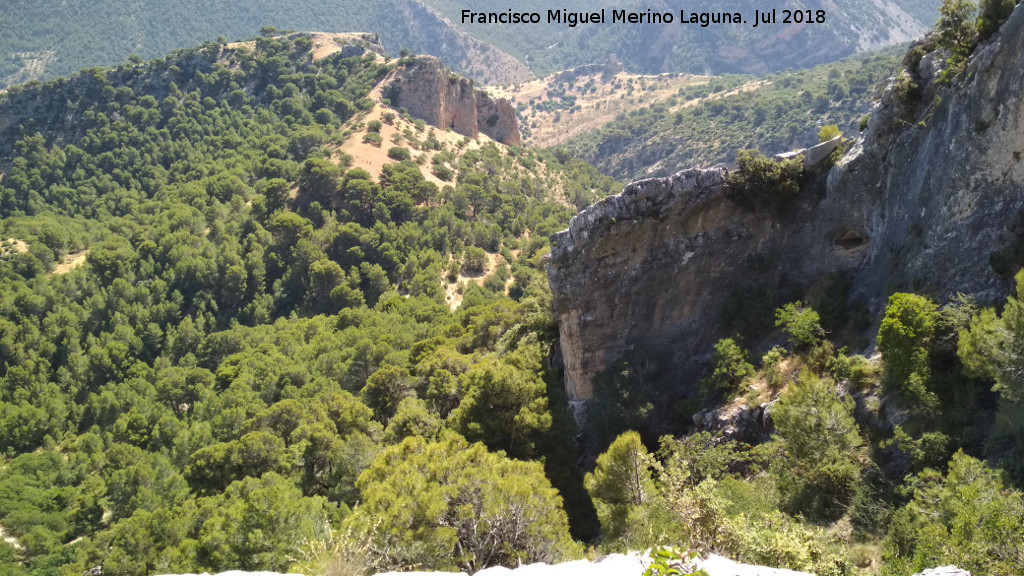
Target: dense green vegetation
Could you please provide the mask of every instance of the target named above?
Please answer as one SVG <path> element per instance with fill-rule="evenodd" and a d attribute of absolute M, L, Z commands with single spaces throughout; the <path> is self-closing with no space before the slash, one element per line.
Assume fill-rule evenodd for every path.
<path fill-rule="evenodd" d="M 365 120 L 371 88 L 397 64 L 370 57 L 312 59 L 308 36 L 257 39 L 251 49 L 210 43 L 163 58 L 13 88 L 0 97 L 0 522 L 0 565 L 4 574 L 77 576 L 97 564 L 113 576 L 250 569 L 336 575 L 409 568 L 466 570 L 579 557 L 586 543 L 610 552 L 666 544 L 825 575 L 872 574 L 903 576 L 953 562 L 978 574 L 1011 575 L 1024 572 L 1024 438 L 1020 357 L 1024 339 L 1024 272 L 1015 295 L 988 308 L 963 295 L 943 303 L 915 294 L 892 294 L 878 332 L 879 361 L 848 354 L 844 328 L 863 320 L 847 310 L 843 277 L 833 278 L 818 299 L 803 298 L 762 315 L 738 305 L 734 320 L 746 329 L 715 346 L 699 398 L 666 399 L 672 377 L 659 353 L 637 346 L 596 379 L 582 444 L 593 461 L 582 473 L 562 381 L 547 359 L 556 335 L 542 264 L 551 233 L 564 227 L 575 209 L 616 189 L 614 182 L 566 154 L 487 145 L 474 150 L 406 137 L 378 177 L 350 165 L 340 143 L 384 127 Z M 749 153 L 732 177 L 739 203 L 749 210 L 775 209 L 795 193 L 796 168 Z M 699 407 L 755 408 L 772 401 L 772 437 L 754 445 L 686 428 Z M 790 342 L 755 359 L 743 346 L 750 331 L 776 329 Z M 425 179 L 410 150 L 432 150 L 451 183 L 440 187 Z M 442 287 L 462 274 L 487 277 L 460 285 L 461 304 L 454 308 Z M 831 77 L 837 87 L 859 73 Z"/>
<path fill-rule="evenodd" d="M 443 150 L 460 177 L 442 190 L 425 180 L 418 165 L 402 157 L 374 178 L 335 150 L 370 103 L 365 95 L 392 66 L 372 57 L 311 59 L 307 36 L 259 39 L 251 50 L 211 43 L 150 62 L 84 71 L 65 79 L 14 88 L 0 97 L 0 158 L 0 422 L 0 524 L 18 546 L 1 543 L 4 574 L 76 574 L 101 563 L 108 574 L 217 571 L 231 568 L 285 570 L 326 541 L 341 552 L 369 547 L 359 570 L 416 565 L 470 569 L 490 563 L 559 559 L 574 552 L 569 527 L 578 539 L 593 536 L 593 511 L 574 466 L 573 426 L 556 378 L 543 367 L 553 330 L 547 285 L 539 266 L 550 233 L 565 226 L 574 210 L 549 198 L 552 174 L 588 203 L 616 186 L 582 163 L 522 149 Z M 445 304 L 444 271 L 488 252 L 502 254 L 501 281 L 466 286 L 457 311 Z M 497 544 L 484 535 L 509 530 Z M 67 264 L 87 251 L 83 266 Z"/>
<path fill-rule="evenodd" d="M 574 138 L 565 145 L 569 152 L 597 165 L 605 173 L 624 179 L 668 175 L 681 167 L 710 165 L 720 162 L 735 163 L 738 151 L 747 149 L 758 150 L 769 155 L 817 144 L 820 129 L 827 125 L 837 125 L 842 133 L 855 134 L 860 128 L 860 121 L 873 105 L 888 79 L 897 68 L 902 50 L 890 49 L 868 56 L 858 56 L 808 70 L 782 72 L 761 77 L 729 76 L 712 80 L 710 84 L 681 89 L 675 98 L 630 111 L 603 127 Z"/>
<path fill-rule="evenodd" d="M 952 564 L 980 574 L 1018 575 L 1024 567 L 1024 487 L 1022 443 L 1019 345 L 1024 337 L 1021 320 L 1024 272 L 1018 276 L 1018 296 L 1009 298 L 1001 314 L 961 297 L 940 306 L 921 295 L 894 293 L 877 336 L 884 369 L 880 374 L 869 360 L 837 350 L 818 324 L 818 314 L 800 302 L 777 309 L 778 324 L 789 337 L 792 350 L 772 349 L 754 371 L 733 339 L 723 340 L 715 347 L 706 395 L 711 406 L 757 407 L 764 399 L 777 398 L 770 414 L 775 427 L 769 441 L 754 446 L 706 432 L 679 437 L 662 436 L 658 452 L 650 454 L 640 435 L 630 430 L 616 437 L 586 479 L 609 549 L 677 544 L 705 553 L 713 551 L 750 563 L 780 566 L 825 575 L 869 573 L 908 576 L 930 567 Z M 646 384 L 659 390 L 670 375 Z"/>

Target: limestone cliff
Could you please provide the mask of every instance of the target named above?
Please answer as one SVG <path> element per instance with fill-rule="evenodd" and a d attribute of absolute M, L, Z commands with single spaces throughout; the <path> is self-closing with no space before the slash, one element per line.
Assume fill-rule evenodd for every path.
<path fill-rule="evenodd" d="M 386 93 L 394 106 L 407 109 L 409 114 L 439 128 L 451 130 L 474 139 L 482 133 L 505 145 L 520 145 L 521 139 L 515 110 L 506 99 L 495 100 L 481 90 L 475 89 L 471 80 L 457 76 L 445 68 L 437 58 L 426 56 L 417 56 L 397 72 Z"/>
<path fill-rule="evenodd" d="M 849 299 L 862 303 L 872 319 L 879 320 L 889 293 L 900 290 L 931 294 L 940 299 L 959 291 L 994 300 L 1010 290 L 1006 266 L 996 266 L 1024 236 L 1024 26 L 1024 10 L 1018 7 L 996 36 L 975 51 L 964 74 L 947 84 L 936 81 L 941 54 L 909 58 L 909 76 L 892 83 L 863 133 L 836 167 L 806 171 L 799 201 L 784 214 L 745 212 L 729 199 L 726 169 L 687 170 L 668 178 L 641 181 L 576 215 L 567 231 L 555 235 L 548 269 L 569 394 L 576 401 L 590 398 L 593 377 L 631 347 L 640 346 L 668 353 L 677 389 L 691 390 L 717 338 L 730 335 L 721 318 L 732 307 L 745 314 L 743 294 L 759 294 L 762 300 L 797 300 L 839 271 L 850 275 Z M 1023 264 L 1010 258 L 1010 268 Z M 869 338 L 876 326 L 863 332 Z"/>

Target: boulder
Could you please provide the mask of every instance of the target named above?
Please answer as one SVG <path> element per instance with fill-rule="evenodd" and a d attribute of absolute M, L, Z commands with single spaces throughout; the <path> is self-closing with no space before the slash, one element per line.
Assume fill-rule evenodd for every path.
<path fill-rule="evenodd" d="M 837 137 L 814 146 L 804 151 L 804 169 L 810 171 L 815 169 L 835 151 L 842 143 L 842 136 Z"/>

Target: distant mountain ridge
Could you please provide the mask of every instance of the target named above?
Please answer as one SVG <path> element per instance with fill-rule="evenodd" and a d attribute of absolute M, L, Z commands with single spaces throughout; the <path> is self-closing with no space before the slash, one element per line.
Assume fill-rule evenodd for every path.
<path fill-rule="evenodd" d="M 251 37 L 263 27 L 332 32 L 370 31 L 379 33 L 388 54 L 397 55 L 401 49 L 437 56 L 459 73 L 488 84 L 510 84 L 584 64 L 606 61 L 614 52 L 630 72 L 757 73 L 829 63 L 859 51 L 914 39 L 935 22 L 938 0 L 861 0 L 839 4 L 826 0 L 787 0 L 774 8 L 825 10 L 826 22 L 818 24 L 781 24 L 755 30 L 748 25 L 697 26 L 666 24 L 569 26 L 543 23 L 522 26 L 462 24 L 461 10 L 474 7 L 464 0 L 382 0 L 377 2 L 312 0 L 296 4 L 282 0 L 218 0 L 163 3 L 152 0 L 96 0 L 83 5 L 53 0 L 8 0 L 0 17 L 0 88 L 38 79 L 48 79 L 89 67 L 117 65 L 134 54 L 149 59 L 205 41 Z M 610 9 L 669 11 L 677 15 L 682 6 L 675 0 L 657 0 L 653 2 L 599 0 L 590 4 L 577 0 L 560 7 L 570 11 Z M 766 8 L 750 0 L 739 0 L 727 9 L 753 16 L 753 10 Z M 723 7 L 705 0 L 684 6 L 688 12 L 721 11 Z M 539 11 L 532 2 L 509 0 L 503 9 Z"/>
<path fill-rule="evenodd" d="M 452 26 L 427 4 L 418 0 L 382 0 L 373 2 L 313 0 L 297 3 L 280 0 L 253 0 L 245 3 L 237 0 L 185 0 L 169 3 L 147 0 L 112 1 L 100 0 L 77 6 L 58 0 L 8 0 L 0 13 L 0 88 L 37 79 L 46 79 L 69 74 L 83 68 L 118 65 L 134 54 L 146 59 L 163 56 L 169 52 L 223 37 L 230 41 L 255 36 L 265 25 L 292 30 L 321 30 L 327 32 L 377 32 L 388 54 L 397 55 L 402 48 L 439 57 L 458 72 L 486 83 L 500 83 L 524 80 L 532 76 L 526 66 L 508 54 Z"/>
<path fill-rule="evenodd" d="M 679 0 L 597 0 L 593 2 L 570 2 L 557 6 L 568 11 L 614 10 L 668 12 L 674 15 L 674 24 L 616 24 L 567 26 L 546 23 L 547 5 L 543 11 L 530 0 L 510 0 L 502 5 L 514 11 L 539 11 L 546 21 L 536 25 L 458 25 L 462 29 L 494 44 L 527 63 L 537 76 L 585 64 L 606 61 L 613 52 L 631 73 L 685 72 L 690 73 L 757 73 L 809 67 L 843 58 L 856 52 L 912 40 L 931 28 L 938 16 L 939 0 L 891 0 L 834 2 L 830 0 L 788 0 L 771 3 L 740 0 L 725 4 L 704 0 L 683 3 Z M 688 13 L 715 12 L 740 12 L 745 18 L 752 19 L 755 9 L 768 10 L 779 10 L 779 24 L 754 29 L 751 25 L 714 25 L 705 27 L 678 24 L 681 8 Z M 825 10 L 825 22 L 812 24 L 782 24 L 782 9 Z M 461 11 L 468 4 L 461 0 L 427 0 L 448 18 L 458 23 Z"/>

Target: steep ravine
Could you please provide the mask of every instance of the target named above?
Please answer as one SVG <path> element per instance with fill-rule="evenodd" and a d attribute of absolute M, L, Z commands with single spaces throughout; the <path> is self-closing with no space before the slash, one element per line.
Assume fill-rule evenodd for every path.
<path fill-rule="evenodd" d="M 575 216 L 568 230 L 555 235 L 548 271 L 570 398 L 581 401 L 590 398 L 594 376 L 633 347 L 652 349 L 668 354 L 677 389 L 692 389 L 715 341 L 731 334 L 722 321 L 725 305 L 736 305 L 738 291 L 796 300 L 840 271 L 850 275 L 849 297 L 877 321 L 891 292 L 902 290 L 928 294 L 940 300 L 956 292 L 973 293 L 982 301 L 1003 297 L 1010 288 L 1009 276 L 997 274 L 989 258 L 1024 236 L 1024 74 L 1024 9 L 1017 9 L 995 37 L 975 50 L 964 74 L 945 84 L 936 80 L 941 54 L 931 54 L 910 67 L 921 91 L 903 97 L 895 82 L 888 88 L 868 125 L 836 167 L 806 174 L 799 201 L 784 213 L 746 212 L 729 199 L 726 169 L 686 170 L 671 177 L 631 183 L 621 195 L 605 199 Z M 863 332 L 868 338 L 877 325 Z"/>

